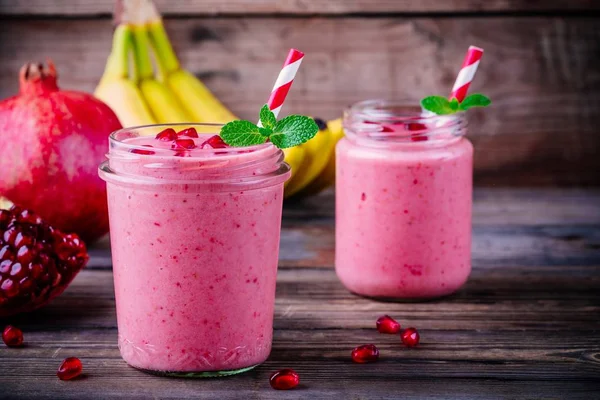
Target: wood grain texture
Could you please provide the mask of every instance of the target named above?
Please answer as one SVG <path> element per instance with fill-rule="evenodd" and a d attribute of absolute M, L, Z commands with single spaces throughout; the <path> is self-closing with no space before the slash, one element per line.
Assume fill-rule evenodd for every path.
<path fill-rule="evenodd" d="M 164 15 L 243 15 L 258 14 L 262 15 L 281 14 L 318 15 L 374 14 L 394 13 L 398 14 L 419 13 L 463 13 L 508 12 L 512 13 L 527 12 L 556 12 L 590 10 L 598 10 L 600 6 L 595 0 L 551 0 L 543 1 L 513 0 L 355 0 L 208 0 L 201 1 L 187 0 L 169 1 L 165 0 L 154 0 Z M 108 15 L 112 12 L 114 0 L 3 0 L 0 4 L 0 15 L 17 15 L 38 16 L 42 15 L 63 16 L 85 16 Z"/>
<path fill-rule="evenodd" d="M 506 265 L 492 270 L 475 270 L 469 283 L 457 295 L 429 303 L 383 303 L 357 297 L 347 292 L 336 279 L 333 271 L 322 269 L 281 269 L 278 278 L 273 351 L 268 361 L 254 371 L 240 376 L 219 380 L 182 380 L 154 377 L 128 367 L 120 358 L 116 344 L 116 321 L 110 271 L 90 270 L 83 271 L 66 293 L 45 309 L 7 321 L 19 325 L 26 333 L 27 347 L 20 349 L 0 348 L 0 385 L 3 389 L 2 398 L 195 398 L 281 398 L 282 394 L 273 391 L 268 385 L 268 376 L 272 371 L 285 367 L 294 368 L 302 377 L 300 389 L 285 394 L 285 398 L 350 398 L 367 399 L 402 398 L 467 399 L 486 398 L 592 398 L 600 389 L 597 377 L 600 372 L 600 340 L 596 333 L 600 326 L 596 316 L 600 310 L 600 267 L 526 268 Z M 374 328 L 374 319 L 385 313 L 396 316 L 405 324 L 419 327 L 423 341 L 417 349 L 404 349 L 396 336 L 378 334 Z M 82 358 L 86 377 L 78 382 L 63 383 L 56 379 L 54 372 L 61 360 L 69 355 Z M 381 352 L 380 362 L 370 365 L 352 365 L 348 354 L 356 344 L 377 343 Z"/>
<path fill-rule="evenodd" d="M 484 268 L 513 264 L 525 266 L 545 265 L 552 266 L 577 265 L 600 265 L 600 191 L 582 190 L 498 189 L 476 188 L 473 210 L 473 266 Z M 334 221 L 334 194 L 331 190 L 320 195 L 297 202 L 285 202 L 279 263 L 281 267 L 333 267 L 335 238 Z M 91 258 L 88 268 L 110 268 L 109 240 L 105 238 L 90 249 Z"/>
<path fill-rule="evenodd" d="M 426 399 L 596 399 L 600 394 L 600 320 L 600 192 L 577 190 L 503 190 L 477 189 L 475 196 L 474 270 L 468 282 L 457 294 L 434 301 L 417 303 L 381 302 L 352 295 L 340 284 L 333 270 L 333 213 L 331 192 L 310 200 L 285 205 L 280 268 L 278 272 L 272 354 L 264 364 L 244 375 L 214 380 L 187 380 L 155 377 L 128 367 L 119 355 L 111 264 L 83 270 L 64 294 L 48 306 L 33 313 L 0 320 L 0 326 L 11 323 L 24 329 L 27 346 L 21 349 L 0 348 L 0 399 L 182 399 L 187 398 L 218 399 L 388 399 L 393 398 Z M 421 332 L 421 346 L 410 350 L 401 346 L 397 336 L 378 334 L 373 322 L 384 313 L 397 317 L 404 327 L 416 326 Z M 280 368 L 293 368 L 301 375 L 301 386 L 286 393 L 273 391 L 268 384 L 269 375 Z M 85 377 L 75 382 L 60 382 L 54 374 L 62 359 L 73 355 L 83 359 Z M 376 364 L 358 365 L 349 361 L 352 347 L 373 342 L 380 348 L 381 358 Z M 93 247 L 93 258 L 110 260 L 106 240 Z"/>
<path fill-rule="evenodd" d="M 339 116 L 345 107 L 358 100 L 381 97 L 400 98 L 413 102 L 428 94 L 447 93 L 452 84 L 468 44 L 478 44 L 487 50 L 472 91 L 487 93 L 494 101 L 492 108 L 471 112 L 469 136 L 475 145 L 475 184 L 484 185 L 600 185 L 600 159 L 597 155 L 600 143 L 596 121 L 600 104 L 600 31 L 594 18 L 524 17 L 420 18 L 235 18 L 189 18 L 168 22 L 168 28 L 184 65 L 203 79 L 228 106 L 242 117 L 251 119 L 267 96 L 288 47 L 298 47 L 308 54 L 286 103 L 284 113 L 302 113 L 329 118 Z M 111 42 L 112 28 L 109 20 L 19 21 L 7 20 L 0 31 L 0 53 L 6 56 L 0 64 L 0 98 L 17 92 L 17 71 L 24 62 L 52 57 L 58 66 L 61 87 L 92 91 L 102 73 Z"/>

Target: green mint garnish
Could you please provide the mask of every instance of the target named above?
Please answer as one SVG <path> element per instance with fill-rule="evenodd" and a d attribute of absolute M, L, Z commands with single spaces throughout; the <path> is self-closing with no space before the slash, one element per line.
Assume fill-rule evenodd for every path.
<path fill-rule="evenodd" d="M 491 100 L 487 97 L 481 94 L 473 94 L 466 97 L 460 104 L 460 109 L 465 111 L 473 107 L 485 107 L 491 104 Z"/>
<path fill-rule="evenodd" d="M 235 147 L 241 147 L 265 143 L 268 139 L 276 146 L 282 149 L 284 148 L 293 147 L 306 142 L 314 137 L 319 129 L 315 121 L 309 117 L 297 115 L 291 115 L 277 121 L 273 112 L 269 110 L 268 106 L 264 105 L 260 112 L 260 127 L 249 121 L 243 120 L 230 122 L 223 126 L 220 133 L 221 138 L 229 145 Z"/>
<path fill-rule="evenodd" d="M 468 110 L 469 108 L 476 107 L 485 107 L 491 104 L 491 100 L 482 94 L 473 94 L 468 96 L 460 103 L 455 97 L 450 100 L 442 96 L 429 96 L 421 100 L 421 105 L 424 109 L 432 112 L 438 115 L 446 115 Z"/>
<path fill-rule="evenodd" d="M 260 113 L 260 120 L 263 127 L 269 129 L 274 129 L 276 122 L 276 118 L 274 114 L 269 108 L 266 104 L 261 108 Z"/>

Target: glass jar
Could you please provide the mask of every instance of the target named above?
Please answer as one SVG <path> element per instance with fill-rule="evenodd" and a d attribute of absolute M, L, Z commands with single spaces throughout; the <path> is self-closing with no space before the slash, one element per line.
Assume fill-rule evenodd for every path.
<path fill-rule="evenodd" d="M 471 227 L 473 147 L 466 137 L 466 121 L 464 113 L 443 116 L 422 114 L 420 108 L 400 105 L 384 101 L 368 101 L 355 104 L 345 112 L 343 124 L 346 136 L 337 144 L 336 209 L 336 271 L 339 278 L 350 291 L 368 297 L 399 299 L 418 299 L 439 297 L 453 293 L 465 283 L 471 271 Z"/>
<path fill-rule="evenodd" d="M 157 133 L 169 127 L 179 131 L 193 126 L 199 133 L 198 144 L 219 130 L 219 125 L 186 125 L 144 126 L 120 130 L 110 135 L 108 160 L 99 167 L 99 174 L 107 183 L 111 241 L 120 351 L 125 361 L 133 367 L 161 374 L 180 376 L 213 376 L 230 375 L 248 370 L 266 360 L 271 350 L 275 287 L 282 212 L 283 184 L 290 174 L 288 165 L 283 162 L 283 152 L 270 144 L 239 148 L 199 149 L 177 152 L 153 138 Z"/>

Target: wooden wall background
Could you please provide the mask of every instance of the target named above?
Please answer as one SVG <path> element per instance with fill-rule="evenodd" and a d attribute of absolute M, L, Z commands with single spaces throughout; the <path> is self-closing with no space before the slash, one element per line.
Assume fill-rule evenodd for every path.
<path fill-rule="evenodd" d="M 243 117 L 251 118 L 266 99 L 287 49 L 294 46 L 308 54 L 284 110 L 334 119 L 349 104 L 366 98 L 391 97 L 417 100 L 427 94 L 448 94 L 468 44 L 484 47 L 486 52 L 472 90 L 490 95 L 494 103 L 492 109 L 471 113 L 470 137 L 476 147 L 475 179 L 477 185 L 548 186 L 599 186 L 600 179 L 600 18 L 593 16 L 600 8 L 600 2 L 592 0 L 204 0 L 156 0 L 165 17 L 168 30 L 184 65 L 203 79 L 230 108 Z M 17 92 L 17 71 L 23 63 L 52 57 L 59 69 L 61 87 L 92 91 L 102 73 L 111 43 L 112 27 L 111 20 L 112 0 L 0 0 L 0 99 Z"/>

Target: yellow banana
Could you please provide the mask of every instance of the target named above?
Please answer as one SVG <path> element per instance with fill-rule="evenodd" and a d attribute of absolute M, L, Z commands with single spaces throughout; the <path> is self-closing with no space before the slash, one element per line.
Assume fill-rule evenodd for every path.
<path fill-rule="evenodd" d="M 305 155 L 305 150 L 300 146 L 297 146 L 289 148 L 283 149 L 285 157 L 285 161 L 291 168 L 291 175 L 289 179 L 285 182 L 284 187 L 287 187 L 289 183 L 297 172 L 301 166 Z"/>
<path fill-rule="evenodd" d="M 141 93 L 133 81 L 129 81 L 128 62 L 128 58 L 132 43 L 132 35 L 131 28 L 126 25 L 118 25 L 114 33 L 112 51 L 108 58 L 104 73 L 94 93 L 95 96 L 110 106 L 117 116 L 124 127 L 152 124 L 156 122 L 145 103 Z"/>
<path fill-rule="evenodd" d="M 344 135 L 342 124 L 342 118 L 337 118 L 339 119 L 328 121 L 327 124 L 328 128 L 331 133 L 332 139 L 331 145 L 333 149 L 326 166 L 320 174 L 307 186 L 296 195 L 300 196 L 308 196 L 316 194 L 322 191 L 335 183 L 336 166 L 335 147 L 337 143 Z"/>
<path fill-rule="evenodd" d="M 189 72 L 182 69 L 169 40 L 158 12 L 154 9 L 152 13 L 152 20 L 148 24 L 148 28 L 157 59 L 164 76 L 164 81 L 177 97 L 185 110 L 197 122 L 227 123 L 238 118 L 223 105 L 201 81 Z"/>
<path fill-rule="evenodd" d="M 150 48 L 147 28 L 143 25 L 138 25 L 133 27 L 133 40 L 135 53 L 135 58 L 138 74 L 140 80 L 139 87 L 155 119 L 159 123 L 179 123 L 190 122 L 194 119 L 189 117 L 172 91 L 163 83 L 155 80 L 149 52 Z"/>
<path fill-rule="evenodd" d="M 305 150 L 305 155 L 303 160 L 294 177 L 290 180 L 285 192 L 286 198 L 299 192 L 307 186 L 314 179 L 320 174 L 327 164 L 333 149 L 332 145 L 333 139 L 329 130 L 325 124 L 319 131 L 312 139 L 300 146 Z"/>

